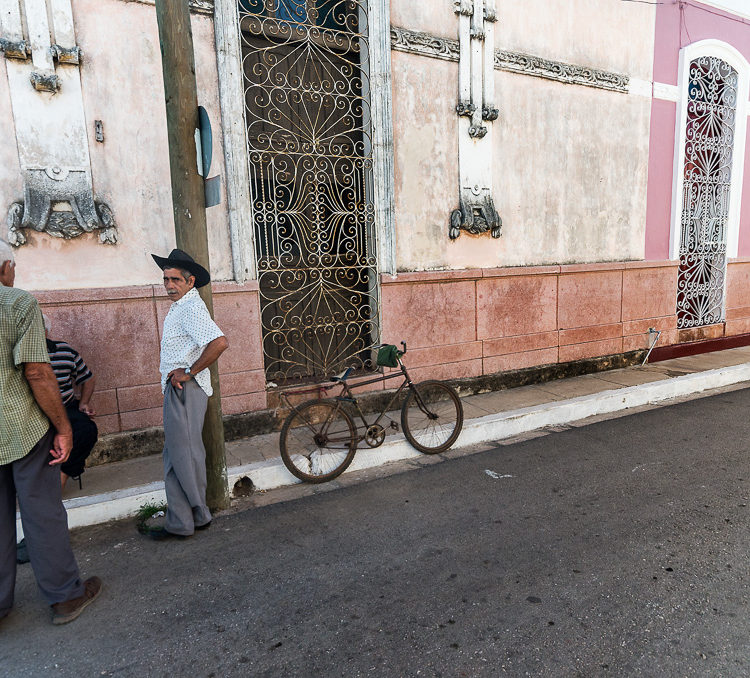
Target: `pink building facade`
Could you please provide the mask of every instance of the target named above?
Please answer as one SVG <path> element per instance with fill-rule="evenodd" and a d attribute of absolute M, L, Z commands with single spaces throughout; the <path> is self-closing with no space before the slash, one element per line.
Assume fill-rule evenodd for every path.
<path fill-rule="evenodd" d="M 357 19 L 326 15 L 323 0 L 192 0 L 198 85 L 215 128 L 213 165 L 224 180 L 221 203 L 207 211 L 215 312 L 231 343 L 220 363 L 222 405 L 225 416 L 273 408 L 285 343 L 299 353 L 298 314 L 281 341 L 267 315 L 285 300 L 273 296 L 268 274 L 283 281 L 285 271 L 274 269 L 274 237 L 302 276 L 310 274 L 290 233 L 313 214 L 365 227 L 357 284 L 347 292 L 365 342 L 408 342 L 407 363 L 416 378 L 468 379 L 522 369 L 624 355 L 633 361 L 660 330 L 658 348 L 750 335 L 750 91 L 750 15 L 741 0 L 687 1 L 654 5 L 557 0 L 430 0 L 356 0 Z M 41 93 L 47 103 L 74 89 L 65 78 L 79 78 L 80 99 L 68 114 L 82 119 L 83 160 L 98 204 L 106 201 L 117 223 L 118 244 L 100 245 L 94 232 L 62 240 L 26 229 L 28 243 L 18 247 L 19 285 L 36 294 L 56 334 L 78 348 L 97 375 L 97 423 L 104 434 L 161 425 L 158 359 L 161 326 L 169 304 L 149 252 L 166 253 L 174 246 L 162 82 L 154 11 L 148 2 L 70 0 L 70 22 L 83 55 L 79 63 L 52 62 L 64 86 L 57 94 Z M 261 44 L 270 44 L 268 25 L 296 30 L 316 49 L 335 49 L 315 31 L 356 34 L 359 79 L 331 81 L 356 103 L 362 129 L 337 144 L 342 159 L 361 154 L 347 166 L 343 160 L 325 177 L 325 154 L 317 155 L 316 206 L 296 211 L 275 204 L 289 173 L 278 169 L 273 190 L 265 183 L 276 118 L 264 114 Z M 31 60 L 7 50 L 0 67 L 0 119 L 15 120 L 16 144 L 0 142 L 0 199 L 22 205 L 24 173 L 43 160 L 28 161 L 18 101 L 31 101 L 27 85 Z M 139 38 L 137 77 L 118 80 L 125 52 L 108 32 L 110 23 Z M 358 176 L 365 200 L 346 193 Z M 284 129 L 284 153 L 298 132 Z M 108 12 L 118 21 L 101 24 L 97 12 Z M 333 361 L 309 373 L 319 379 Z M 336 60 L 352 56 L 336 47 Z M 301 288 L 289 292 L 297 305 Z M 481 18 L 482 32 L 469 30 Z"/>
<path fill-rule="evenodd" d="M 750 332 L 748 273 L 750 259 L 750 148 L 747 143 L 750 61 L 750 14 L 744 3 L 686 2 L 660 5 L 656 11 L 653 97 L 650 134 L 650 150 L 645 255 L 648 260 L 678 260 L 680 256 L 680 225 L 690 218 L 697 219 L 694 206 L 686 205 L 691 190 L 699 190 L 688 168 L 696 160 L 706 163 L 698 169 L 723 187 L 723 194 L 707 204 L 714 213 L 711 217 L 722 222 L 726 259 L 725 280 L 717 280 L 716 303 L 724 305 L 710 322 L 678 331 L 672 341 L 679 342 L 705 338 L 732 337 Z M 721 100 L 713 112 L 707 111 L 700 94 L 692 97 L 690 89 L 709 84 L 715 93 L 723 85 L 713 78 L 720 67 L 729 91 L 716 94 Z M 725 126 L 723 130 L 716 128 L 704 133 L 698 126 L 703 123 Z M 691 134 L 695 132 L 702 135 L 694 145 Z M 720 160 L 716 149 L 724 149 Z M 715 70 L 705 79 L 708 69 Z M 704 149 L 697 149 L 702 140 Z"/>

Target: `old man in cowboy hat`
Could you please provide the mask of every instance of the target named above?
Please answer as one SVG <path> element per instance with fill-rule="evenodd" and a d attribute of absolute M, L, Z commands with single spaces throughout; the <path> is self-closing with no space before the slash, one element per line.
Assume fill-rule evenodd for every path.
<path fill-rule="evenodd" d="M 205 450 L 202 440 L 202 430 L 208 399 L 213 393 L 208 369 L 228 347 L 228 341 L 211 317 L 197 290 L 210 282 L 210 274 L 181 249 L 174 249 L 167 258 L 152 254 L 153 259 L 162 270 L 165 289 L 172 303 L 164 322 L 161 344 L 160 366 L 162 390 L 164 394 L 163 414 L 165 441 L 163 455 L 165 471 L 165 486 L 168 508 L 164 527 L 149 533 L 152 538 L 160 540 L 185 538 L 210 525 L 212 517 L 206 503 L 206 483 Z"/>

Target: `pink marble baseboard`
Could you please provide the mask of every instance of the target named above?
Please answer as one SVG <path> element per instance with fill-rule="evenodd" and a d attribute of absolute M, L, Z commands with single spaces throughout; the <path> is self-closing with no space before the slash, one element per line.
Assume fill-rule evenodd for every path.
<path fill-rule="evenodd" d="M 567 362 L 607 355 L 615 355 L 623 352 L 623 340 L 621 336 L 620 338 L 574 344 L 559 347 L 559 362 Z"/>
<path fill-rule="evenodd" d="M 381 275 L 381 339 L 392 343 L 407 340 L 409 348 L 405 361 L 414 380 L 468 377 L 648 348 L 650 326 L 662 332 L 658 346 L 666 346 L 700 336 L 728 336 L 750 332 L 750 260 L 740 259 L 728 264 L 727 323 L 697 332 L 678 331 L 675 310 L 677 261 L 624 262 L 401 273 L 396 276 Z M 99 412 L 97 421 L 103 433 L 161 425 L 161 398 L 158 365 L 161 324 L 170 304 L 160 284 L 126 288 L 41 292 L 37 295 L 54 328 L 54 336 L 67 340 L 80 351 L 98 378 L 94 403 Z M 222 282 L 213 284 L 215 317 L 229 339 L 230 349 L 219 360 L 224 414 L 235 414 L 267 408 L 274 397 L 267 397 L 260 324 L 260 302 L 257 281 L 240 284 Z M 382 383 L 365 389 L 385 388 Z"/>
<path fill-rule="evenodd" d="M 483 374 L 493 374 L 493 373 L 530 367 L 547 364 L 553 364 L 558 362 L 558 347 L 527 351 L 499 356 L 488 357 L 483 359 Z"/>

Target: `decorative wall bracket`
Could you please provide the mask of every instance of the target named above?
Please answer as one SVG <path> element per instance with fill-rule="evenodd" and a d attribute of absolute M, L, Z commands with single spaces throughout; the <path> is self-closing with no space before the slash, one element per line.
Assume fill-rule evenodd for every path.
<path fill-rule="evenodd" d="M 45 232 L 54 237 L 69 239 L 98 230 L 100 242 L 104 244 L 117 244 L 117 231 L 112 212 L 106 203 L 95 202 L 88 170 L 84 168 L 27 168 L 25 176 L 24 201 L 12 203 L 7 214 L 8 242 L 17 248 L 27 242 L 22 229 L 30 228 L 39 232 Z M 58 206 L 67 204 L 71 210 L 53 210 L 53 205 Z"/>
<path fill-rule="evenodd" d="M 469 102 L 462 101 L 457 104 L 456 108 L 456 112 L 458 116 L 472 117 L 476 109 L 474 105 Z"/>
<path fill-rule="evenodd" d="M 482 119 L 486 121 L 493 121 L 499 118 L 499 109 L 492 107 L 483 107 L 482 112 Z"/>
<path fill-rule="evenodd" d="M 0 49 L 4 54 L 6 58 L 26 60 L 31 54 L 31 50 L 26 40 L 12 41 L 5 38 L 0 38 Z"/>
<path fill-rule="evenodd" d="M 82 51 L 78 46 L 75 46 L 68 48 L 63 47 L 57 44 L 53 44 L 50 48 L 50 52 L 54 59 L 61 63 L 80 65 L 83 56 Z"/>
<path fill-rule="evenodd" d="M 469 135 L 473 138 L 478 138 L 480 139 L 487 135 L 488 131 L 489 131 L 487 127 L 482 125 L 478 126 L 471 125 L 468 131 Z"/>
<path fill-rule="evenodd" d="M 60 238 L 69 239 L 97 231 L 101 243 L 116 244 L 118 236 L 112 211 L 106 203 L 95 200 L 79 67 L 83 55 L 76 43 L 71 0 L 15 0 L 4 3 L 0 18 L 0 48 L 5 56 L 10 97 L 13 110 L 18 157 L 24 184 L 23 200 L 12 201 L 7 213 L 8 241 L 17 248 L 28 241 L 23 229 L 30 229 Z M 53 95 L 41 95 L 36 92 L 45 92 Z"/>
<path fill-rule="evenodd" d="M 35 71 L 30 74 L 30 81 L 35 90 L 56 93 L 60 88 L 60 81 L 57 75 L 52 73 L 39 72 Z"/>
<path fill-rule="evenodd" d="M 463 229 L 471 234 L 478 235 L 490 231 L 493 238 L 501 237 L 502 221 L 494 206 L 491 196 L 487 194 L 482 200 L 469 202 L 459 200 L 459 208 L 451 212 L 449 235 L 450 239 L 457 239 Z"/>
<path fill-rule="evenodd" d="M 471 123 L 467 131 L 472 138 L 483 138 L 487 133 L 482 121 L 495 121 L 499 115 L 499 111 L 494 105 L 494 23 L 497 19 L 494 0 L 454 0 L 454 11 L 459 17 L 459 101 L 456 107 L 457 115 L 471 117 Z"/>

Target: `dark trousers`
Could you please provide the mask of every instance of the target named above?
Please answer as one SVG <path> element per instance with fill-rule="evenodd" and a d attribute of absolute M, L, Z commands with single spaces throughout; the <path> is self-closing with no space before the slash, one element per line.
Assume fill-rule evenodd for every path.
<path fill-rule="evenodd" d="M 52 428 L 26 456 L 9 464 L 0 465 L 0 617 L 6 616 L 13 604 L 16 572 L 16 499 L 19 505 L 24 533 L 31 563 L 38 585 L 48 604 L 61 602 L 83 595 L 83 586 L 69 540 L 67 515 L 62 503 L 60 478 L 58 466 L 50 466 L 51 456 L 49 452 L 53 436 Z"/>
<path fill-rule="evenodd" d="M 67 461 L 60 466 L 60 470 L 68 476 L 77 477 L 83 473 L 85 463 L 98 439 L 98 430 L 96 425 L 90 417 L 79 409 L 79 402 L 76 398 L 65 404 L 67 414 L 73 430 L 73 448 Z"/>

